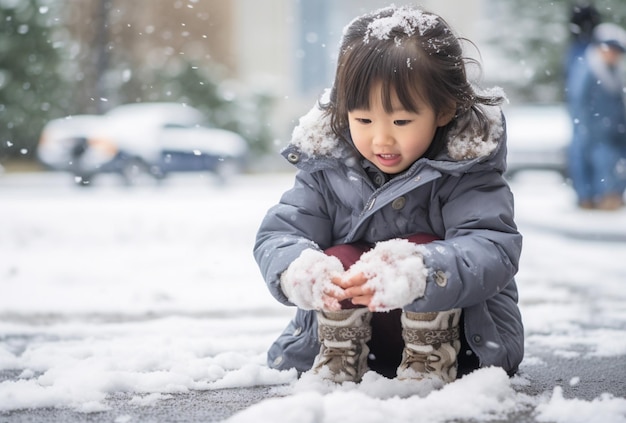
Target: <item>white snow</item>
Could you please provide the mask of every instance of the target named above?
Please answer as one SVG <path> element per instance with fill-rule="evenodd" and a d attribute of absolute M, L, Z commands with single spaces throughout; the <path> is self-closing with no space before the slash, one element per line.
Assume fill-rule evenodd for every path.
<path fill-rule="evenodd" d="M 419 247 L 405 239 L 393 239 L 377 243 L 375 247 L 360 256 L 359 260 L 346 271 L 346 279 L 359 274 L 365 275 L 368 280 L 363 287 L 367 289 L 371 289 L 374 293 L 369 307 L 371 311 L 381 312 L 403 307 L 414 300 L 423 296 L 426 288 L 426 280 L 428 273 L 423 261 L 422 256 L 418 254 Z"/>
<path fill-rule="evenodd" d="M 331 282 L 331 278 L 343 278 L 344 282 L 363 273 L 368 279 L 362 287 L 374 293 L 369 307 L 371 311 L 381 312 L 403 307 L 424 294 L 428 272 L 416 245 L 405 239 L 393 239 L 379 243 L 366 253 L 344 273 L 343 265 L 338 258 L 326 255 L 318 249 L 304 249 L 297 259 L 293 261 L 281 277 L 281 287 L 288 299 L 294 304 L 303 309 L 310 310 L 314 309 L 339 310 L 341 307 L 337 299 L 326 294 L 341 295 L 342 290 Z"/>
<path fill-rule="evenodd" d="M 585 401 L 574 399 L 569 400 L 564 399 L 561 386 L 556 386 L 554 390 L 553 394 L 549 402 L 540 404 L 537 408 L 540 417 L 538 421 L 552 422 L 550 421 L 573 423 L 603 423 L 607 422 L 618 423 L 626 422 L 626 399 L 622 398 L 616 398 L 606 395 L 601 396 L 591 401 Z"/>
<path fill-rule="evenodd" d="M 465 160 L 480 157 L 485 157 L 491 154 L 498 146 L 498 142 L 501 138 L 504 130 L 502 123 L 501 108 L 494 106 L 485 106 L 481 108 L 490 125 L 489 133 L 485 139 L 482 135 L 468 134 L 466 130 L 459 132 L 456 125 L 452 127 L 450 135 L 450 140 L 447 145 L 448 153 L 454 160 Z M 496 96 L 502 91 L 502 90 L 496 87 L 489 92 Z"/>
<path fill-rule="evenodd" d="M 299 257 L 290 264 L 288 268 L 281 276 L 281 287 L 286 296 L 292 303 L 305 310 L 323 309 L 332 310 L 338 310 L 342 308 L 336 298 L 326 295 L 333 293 L 338 296 L 342 291 L 330 281 L 333 277 L 340 277 L 343 273 L 343 265 L 337 257 L 326 255 L 318 249 L 307 248 L 303 250 Z"/>
<path fill-rule="evenodd" d="M 292 183 L 292 174 L 240 176 L 230 187 L 219 188 L 194 174 L 173 178 L 160 187 L 148 186 L 124 189 L 105 183 L 85 189 L 71 187 L 68 176 L 3 174 L 0 179 L 0 373 L 13 379 L 0 382 L 0 411 L 47 407 L 65 407 L 87 413 L 107 409 L 107 396 L 128 391 L 131 405 L 150 407 L 181 392 L 265 385 L 281 393 L 231 417 L 232 422 L 280 421 L 285 422 L 442 422 L 459 420 L 494 421 L 524 410 L 534 410 L 536 421 L 565 422 L 626 422 L 626 400 L 606 394 L 592 400 L 563 398 L 561 385 L 584 385 L 584 377 L 574 374 L 535 397 L 520 392 L 534 382 L 524 377 L 524 370 L 546 365 L 529 351 L 518 376 L 509 379 L 500 369 L 484 368 L 438 390 L 427 384 L 389 380 L 369 372 L 362 383 L 336 387 L 305 376 L 298 381 L 295 373 L 270 370 L 265 363 L 265 351 L 289 321 L 294 310 L 280 305 L 268 292 L 251 255 L 256 230 L 265 212 Z M 573 194 L 558 179 L 541 176 L 514 181 L 518 222 L 526 239 L 518 281 L 529 350 L 541 350 L 587 362 L 601 356 L 623 361 L 626 354 L 624 268 L 626 242 L 610 242 L 620 230 L 626 235 L 626 211 L 611 213 L 578 211 L 573 205 Z M 609 241 L 585 240 L 601 234 Z M 121 414 L 116 421 L 128 421 L 130 416 Z"/>
<path fill-rule="evenodd" d="M 434 28 L 437 24 L 437 16 L 409 7 L 404 7 L 394 8 L 382 8 L 372 14 L 376 15 L 392 10 L 394 11 L 389 17 L 379 17 L 371 22 L 368 26 L 364 41 L 367 45 L 371 37 L 381 40 L 389 39 L 391 32 L 395 29 L 400 30 L 409 37 L 416 32 L 421 35 L 430 29 Z"/>
<path fill-rule="evenodd" d="M 304 153 L 310 156 L 314 155 L 340 157 L 345 149 L 344 142 L 339 139 L 334 133 L 331 128 L 329 115 L 321 109 L 316 104 L 303 116 L 299 120 L 298 125 L 293 129 L 291 142 Z M 330 98 L 330 90 L 326 89 L 320 99 L 320 103 L 325 104 L 329 102 Z"/>

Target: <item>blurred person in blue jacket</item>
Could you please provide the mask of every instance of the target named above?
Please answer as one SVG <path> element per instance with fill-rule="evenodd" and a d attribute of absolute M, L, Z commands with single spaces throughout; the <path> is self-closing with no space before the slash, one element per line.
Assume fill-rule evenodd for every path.
<path fill-rule="evenodd" d="M 569 170 L 579 207 L 588 209 L 616 210 L 623 206 L 624 180 L 620 174 L 618 164 L 625 148 L 626 140 L 626 109 L 623 97 L 624 84 L 622 79 L 621 60 L 626 50 L 626 31 L 616 24 L 602 23 L 595 27 L 591 44 L 586 48 L 584 59 L 570 70 L 568 93 L 569 108 L 573 119 L 575 130 L 569 153 Z"/>

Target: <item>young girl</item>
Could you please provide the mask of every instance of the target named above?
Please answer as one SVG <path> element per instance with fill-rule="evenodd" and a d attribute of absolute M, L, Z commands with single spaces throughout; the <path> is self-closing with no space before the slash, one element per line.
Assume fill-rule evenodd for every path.
<path fill-rule="evenodd" d="M 522 240 L 513 219 L 513 197 L 502 175 L 505 168 L 505 127 L 499 104 L 504 100 L 499 92 L 480 93 L 468 83 L 460 42 L 442 18 L 419 9 L 393 6 L 357 18 L 344 31 L 333 89 L 301 121 L 283 155 L 299 169 L 293 186 L 267 214 L 257 234 L 254 255 L 272 294 L 283 304 L 298 306 L 295 317 L 269 350 L 268 363 L 272 368 L 310 371 L 334 382 L 360 381 L 366 371 L 373 370 L 388 377 L 418 380 L 428 378 L 448 382 L 481 366 L 499 366 L 514 374 L 523 357 L 523 328 L 517 304 L 517 289 L 513 277 L 517 272 Z"/>

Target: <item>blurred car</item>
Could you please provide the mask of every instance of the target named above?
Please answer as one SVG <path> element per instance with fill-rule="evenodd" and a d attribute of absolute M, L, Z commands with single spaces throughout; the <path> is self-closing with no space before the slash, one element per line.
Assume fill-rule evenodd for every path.
<path fill-rule="evenodd" d="M 507 125 L 507 148 L 508 148 L 506 177 L 511 178 L 524 171 L 534 170 L 553 171 L 559 173 L 563 178 L 567 178 L 567 148 L 570 143 L 572 134 L 572 124 L 566 106 L 562 104 L 530 105 L 508 106 L 504 109 Z"/>
<path fill-rule="evenodd" d="M 90 131 L 100 122 L 100 116 L 94 115 L 76 115 L 52 120 L 47 123 L 42 131 L 37 149 L 37 154 L 39 159 L 46 167 L 56 170 L 72 171 L 76 162 L 75 159 L 83 154 Z"/>
<path fill-rule="evenodd" d="M 204 116 L 195 108 L 176 103 L 137 103 L 117 107 L 102 116 L 80 115 L 50 121 L 43 129 L 37 152 L 39 160 L 49 168 L 72 172 L 80 185 L 89 185 L 93 178 L 102 173 L 115 173 L 120 175 L 126 184 L 132 184 L 146 174 L 161 180 L 172 172 L 208 171 L 214 173 L 222 181 L 244 169 L 248 153 L 247 142 L 239 135 L 230 131 L 210 127 L 204 124 Z"/>

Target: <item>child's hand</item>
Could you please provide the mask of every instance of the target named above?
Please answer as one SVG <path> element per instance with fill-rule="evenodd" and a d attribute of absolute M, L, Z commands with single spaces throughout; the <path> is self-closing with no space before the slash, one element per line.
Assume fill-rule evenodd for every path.
<path fill-rule="evenodd" d="M 338 301 L 342 301 L 348 299 L 350 299 L 353 304 L 358 305 L 370 306 L 371 301 L 374 294 L 374 289 L 366 285 L 367 279 L 363 273 L 358 273 L 349 276 L 345 275 L 342 277 L 336 277 L 331 279 L 332 283 L 341 288 L 340 295 L 333 297 Z"/>
<path fill-rule="evenodd" d="M 361 255 L 360 259 L 345 272 L 343 280 L 336 285 L 343 289 L 346 298 L 352 298 L 353 304 L 366 305 L 371 312 L 382 312 L 403 307 L 424 295 L 428 273 L 421 255 L 414 244 L 405 239 L 394 239 L 377 243 L 374 248 Z"/>

